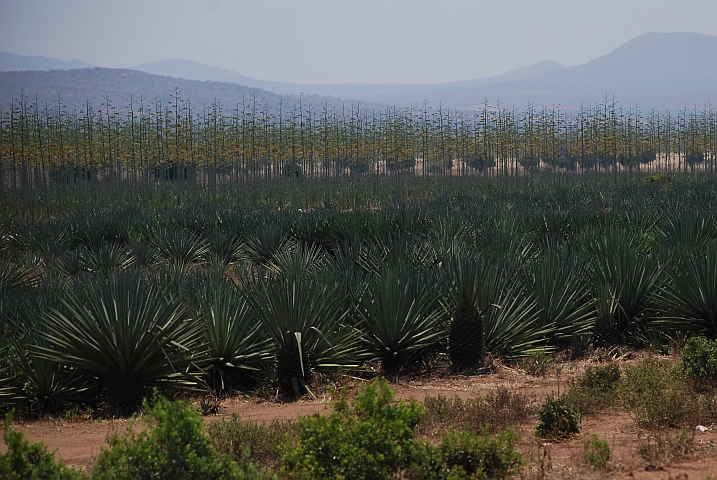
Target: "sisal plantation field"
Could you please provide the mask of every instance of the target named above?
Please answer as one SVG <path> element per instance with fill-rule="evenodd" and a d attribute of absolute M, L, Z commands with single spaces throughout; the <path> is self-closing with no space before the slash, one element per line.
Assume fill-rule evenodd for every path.
<path fill-rule="evenodd" d="M 471 120 L 452 113 L 423 117 L 387 110 L 385 123 L 334 113 L 304 121 L 302 105 L 286 120 L 247 109 L 226 117 L 210 110 L 199 123 L 187 103 L 126 118 L 109 109 L 68 115 L 25 102 L 1 115 L 0 190 L 0 407 L 22 422 L 75 421 L 91 426 L 141 413 L 140 433 L 110 439 L 111 450 L 81 463 L 93 477 L 105 478 L 127 466 L 126 479 L 150 472 L 173 472 L 161 459 L 192 458 L 195 478 L 336 478 L 498 478 L 508 476 L 617 476 L 642 471 L 667 472 L 686 460 L 697 465 L 712 454 L 717 365 L 717 185 L 714 180 L 714 111 L 685 112 L 684 121 L 645 121 L 614 108 L 586 110 L 584 119 L 544 111 L 535 118 L 488 110 Z M 204 428 L 198 413 L 241 413 L 265 403 L 264 420 L 287 405 L 313 405 L 297 423 L 260 423 L 228 417 Z M 601 421 L 635 433 L 617 446 L 597 427 Z M 172 428 L 186 436 L 184 445 L 165 445 L 162 455 L 150 452 Z M 32 448 L 13 436 L 8 422 L 5 447 L 17 452 Z M 439 395 L 405 385 L 436 385 Z M 445 381 L 468 393 L 455 399 Z M 57 478 L 85 475 L 60 469 Z M 551 464 L 550 450 L 563 460 Z"/>

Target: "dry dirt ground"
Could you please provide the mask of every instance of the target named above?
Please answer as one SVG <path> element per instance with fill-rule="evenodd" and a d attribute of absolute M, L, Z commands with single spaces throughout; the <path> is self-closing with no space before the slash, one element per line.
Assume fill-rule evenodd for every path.
<path fill-rule="evenodd" d="M 528 464 L 519 478 L 535 479 L 546 478 L 692 479 L 717 479 L 717 425 L 708 425 L 709 430 L 703 433 L 692 432 L 694 451 L 680 460 L 654 458 L 648 461 L 638 455 L 638 448 L 648 442 L 648 432 L 638 429 L 630 415 L 621 411 L 614 411 L 597 416 L 583 417 L 581 425 L 581 433 L 569 441 L 553 443 L 536 439 L 532 433 L 538 420 L 518 426 L 518 432 L 522 437 L 519 448 Z M 495 373 L 471 377 L 454 376 L 438 374 L 409 379 L 401 379 L 393 384 L 398 400 L 414 398 L 420 401 L 429 396 L 459 397 L 464 400 L 477 396 L 483 396 L 491 390 L 502 386 L 531 396 L 538 402 L 567 388 L 567 379 L 583 370 L 588 361 L 561 363 L 544 377 L 530 376 L 518 369 L 499 367 Z M 50 449 L 54 449 L 67 465 L 84 468 L 89 467 L 107 442 L 109 434 L 125 431 L 127 420 L 87 420 L 70 422 L 65 420 L 42 420 L 16 424 L 15 428 L 25 433 L 32 442 L 43 441 Z M 280 403 L 270 399 L 235 397 L 223 401 L 218 415 L 205 416 L 207 422 L 213 422 L 237 413 L 243 418 L 260 421 L 291 420 L 317 412 L 329 412 L 332 398 L 328 391 L 318 393 L 316 400 L 306 399 L 293 403 Z M 606 471 L 595 471 L 584 458 L 585 443 L 594 433 L 601 440 L 608 440 L 613 455 Z M 364 380 L 345 378 L 342 382 L 351 390 L 357 388 Z M 675 430 L 662 433 L 666 436 L 676 436 Z M 143 428 L 140 420 L 136 428 Z"/>

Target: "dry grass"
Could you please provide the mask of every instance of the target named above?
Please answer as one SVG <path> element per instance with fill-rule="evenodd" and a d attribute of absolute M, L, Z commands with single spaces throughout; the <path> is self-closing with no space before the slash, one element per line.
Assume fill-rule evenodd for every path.
<path fill-rule="evenodd" d="M 534 400 L 529 396 L 512 391 L 505 387 L 500 387 L 483 397 L 461 400 L 458 396 L 452 399 L 442 396 L 425 398 L 424 403 L 426 414 L 417 427 L 416 431 L 417 435 L 434 436 L 440 435 L 443 431 L 453 429 L 464 429 L 480 435 L 484 425 L 489 425 L 489 432 L 493 434 L 503 431 L 509 426 L 518 427 L 533 417 L 537 410 Z"/>
<path fill-rule="evenodd" d="M 281 461 L 279 448 L 282 443 L 289 442 L 298 435 L 296 422 L 283 422 L 275 420 L 270 423 L 261 423 L 250 420 L 242 420 L 239 415 L 234 414 L 231 419 L 214 422 L 209 425 L 208 432 L 214 447 L 220 454 L 227 454 L 237 461 L 240 461 L 247 455 L 267 469 L 273 470 L 277 469 Z"/>

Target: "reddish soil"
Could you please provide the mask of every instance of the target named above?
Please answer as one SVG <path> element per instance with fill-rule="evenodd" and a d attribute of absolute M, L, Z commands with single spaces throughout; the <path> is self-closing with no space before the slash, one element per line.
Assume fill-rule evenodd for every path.
<path fill-rule="evenodd" d="M 709 425 L 706 433 L 694 433 L 694 451 L 683 459 L 654 458 L 647 461 L 638 454 L 638 446 L 646 444 L 649 433 L 637 428 L 632 418 L 624 412 L 617 411 L 583 418 L 580 434 L 569 441 L 554 443 L 539 441 L 532 434 L 537 420 L 529 424 L 516 426 L 523 439 L 519 447 L 528 463 L 520 478 L 535 479 L 545 478 L 698 479 L 717 478 L 717 426 Z M 496 373 L 472 377 L 434 376 L 401 380 L 393 385 L 397 399 L 415 398 L 420 401 L 429 396 L 459 397 L 465 399 L 484 395 L 491 390 L 503 386 L 530 396 L 539 402 L 549 394 L 553 395 L 566 388 L 566 379 L 581 371 L 588 362 L 561 363 L 560 379 L 553 373 L 545 377 L 533 377 L 514 369 L 500 367 Z M 107 439 L 110 434 L 124 431 L 128 420 L 79 421 L 43 420 L 17 424 L 15 428 L 25 433 L 32 442 L 41 441 L 56 451 L 66 464 L 82 468 L 89 468 L 102 448 L 107 446 Z M 282 403 L 260 398 L 233 397 L 222 402 L 219 415 L 206 416 L 207 423 L 229 417 L 236 412 L 244 418 L 260 421 L 295 420 L 297 416 L 329 411 L 332 396 L 326 391 L 319 392 L 316 400 L 307 399 L 292 403 Z M 610 443 L 612 456 L 607 471 L 596 472 L 584 458 L 585 442 L 594 434 Z M 362 380 L 346 378 L 343 383 L 351 390 L 357 389 Z M 673 438 L 678 432 L 671 430 L 657 434 Z M 138 421 L 135 428 L 143 428 L 142 422 Z"/>

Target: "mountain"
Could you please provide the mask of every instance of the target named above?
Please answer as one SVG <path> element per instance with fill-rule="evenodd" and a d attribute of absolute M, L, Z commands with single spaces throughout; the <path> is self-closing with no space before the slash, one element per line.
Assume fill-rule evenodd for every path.
<path fill-rule="evenodd" d="M 190 80 L 205 81 L 214 81 L 231 83 L 235 83 L 246 86 L 258 88 L 262 88 L 262 83 L 279 83 L 277 82 L 265 82 L 244 76 L 234 71 L 211 66 L 192 60 L 185 60 L 174 59 L 142 64 L 130 68 L 130 69 L 144 72 L 156 75 L 169 76 Z"/>
<path fill-rule="evenodd" d="M 40 102 L 54 103 L 60 97 L 65 106 L 83 106 L 88 101 L 96 107 L 105 103 L 107 96 L 115 106 L 126 106 L 131 94 L 136 99 L 141 97 L 150 102 L 158 99 L 165 103 L 171 101 L 175 88 L 179 89 L 181 98 L 190 99 L 194 105 L 209 105 L 217 98 L 225 108 L 233 108 L 243 101 L 252 101 L 255 95 L 258 105 L 278 106 L 280 102 L 287 106 L 293 106 L 301 97 L 306 102 L 316 105 L 327 103 L 332 106 L 344 103 L 339 97 L 374 105 L 384 102 L 392 103 L 392 98 L 409 93 L 420 96 L 420 92 L 432 90 L 437 85 L 403 84 L 373 85 L 369 84 L 307 85 L 256 80 L 232 71 L 208 66 L 195 61 L 170 60 L 137 66 L 133 69 L 85 68 L 81 69 L 40 71 L 25 70 L 15 71 L 0 71 L 0 106 L 7 106 L 13 98 L 18 99 L 22 92 L 32 100 L 37 95 Z M 533 66 L 520 69 L 495 77 L 438 85 L 474 86 L 534 75 L 537 73 L 565 68 L 554 62 L 542 62 Z M 139 71 L 139 67 L 152 73 Z M 34 58 L 17 56 L 25 59 Z"/>
<path fill-rule="evenodd" d="M 337 84 L 297 84 L 262 80 L 245 76 L 235 71 L 214 67 L 194 61 L 173 59 L 138 65 L 131 69 L 154 74 L 170 76 L 194 80 L 229 82 L 266 90 L 281 94 L 299 94 L 322 95 L 357 100 L 392 103 L 395 95 L 415 94 L 440 88 L 484 85 L 528 78 L 549 71 L 566 68 L 555 61 L 544 61 L 534 65 L 514 70 L 499 76 L 489 77 L 480 79 L 440 84 L 359 84 L 355 83 Z"/>
<path fill-rule="evenodd" d="M 255 100 L 259 108 L 264 106 L 277 107 L 281 102 L 289 107 L 300 100 L 296 96 L 282 96 L 271 92 L 230 83 L 216 82 L 203 82 L 150 74 L 133 70 L 98 68 L 68 70 L 0 72 L 0 109 L 6 109 L 13 98 L 17 100 L 22 92 L 33 102 L 37 94 L 39 102 L 53 104 L 60 96 L 63 105 L 71 108 L 76 106 L 82 108 L 88 100 L 94 108 L 99 108 L 109 96 L 111 104 L 121 109 L 129 104 L 130 94 L 136 100 L 143 97 L 145 105 L 152 105 L 157 98 L 165 104 L 173 100 L 175 89 L 179 90 L 180 99 L 189 100 L 198 109 L 219 99 L 225 110 L 231 110 L 244 101 L 250 104 Z M 322 97 L 304 96 L 302 101 L 317 104 L 323 104 L 328 101 L 330 105 L 334 105 L 339 101 Z"/>
<path fill-rule="evenodd" d="M 93 67 L 93 65 L 81 61 L 76 58 L 68 62 L 53 58 L 38 56 L 25 56 L 4 52 L 0 52 L 0 71 L 14 71 L 37 70 L 65 70 L 87 68 Z"/>
<path fill-rule="evenodd" d="M 647 33 L 629 41 L 613 51 L 581 65 L 565 67 L 555 62 L 546 61 L 494 77 L 439 84 L 296 84 L 258 80 L 235 72 L 185 60 L 170 60 L 137 66 L 135 70 L 100 69 L 0 72 L 0 106 L 7 105 L 11 97 L 18 98 L 22 89 L 30 98 L 37 94 L 46 101 L 54 101 L 59 93 L 67 104 L 84 104 L 86 99 L 99 106 L 107 94 L 115 102 L 126 102 L 131 93 L 152 101 L 155 97 L 169 102 L 176 86 L 184 98 L 189 98 L 196 104 L 208 104 L 218 98 L 228 109 L 255 94 L 259 104 L 278 105 L 279 101 L 291 106 L 300 97 L 314 104 L 339 105 L 342 98 L 367 104 L 401 106 L 426 104 L 468 110 L 481 107 L 486 102 L 523 107 L 529 103 L 538 107 L 556 105 L 567 111 L 576 111 L 582 105 L 593 105 L 613 96 L 619 104 L 628 107 L 639 106 L 643 112 L 650 109 L 675 111 L 717 103 L 717 36 L 683 32 L 679 33 Z M 23 63 L 41 57 L 25 57 L 1 54 L 0 66 L 12 61 Z M 65 65 L 74 63 L 45 58 Z"/>
<path fill-rule="evenodd" d="M 648 33 L 629 41 L 612 52 L 581 65 L 544 72 L 530 78 L 486 85 L 471 85 L 445 88 L 437 87 L 418 96 L 408 94 L 395 98 L 397 105 L 426 100 L 430 105 L 439 102 L 459 108 L 470 108 L 482 104 L 486 99 L 493 104 L 498 99 L 504 104 L 525 105 L 529 102 L 535 105 L 559 105 L 566 110 L 577 110 L 581 104 L 596 104 L 613 95 L 619 103 L 625 106 L 639 105 L 642 109 L 679 110 L 686 106 L 691 107 L 717 103 L 717 36 L 689 33 Z"/>
<path fill-rule="evenodd" d="M 227 70 L 218 69 L 194 62 L 172 61 L 159 62 L 138 67 L 178 76 L 190 76 L 197 79 L 221 79 L 281 93 L 304 93 L 333 96 L 366 102 L 401 106 L 426 104 L 469 110 L 482 106 L 486 101 L 491 104 L 499 103 L 521 107 L 530 103 L 539 107 L 557 105 L 568 111 L 577 111 L 581 105 L 593 105 L 611 97 L 624 106 L 638 106 L 643 110 L 652 109 L 678 111 L 685 107 L 701 107 L 708 104 L 717 104 L 717 36 L 686 32 L 673 33 L 646 33 L 629 41 L 611 52 L 583 64 L 566 68 L 556 62 L 546 61 L 494 77 L 439 84 L 344 84 L 336 85 L 292 84 L 258 80 Z"/>
<path fill-rule="evenodd" d="M 501 75 L 471 80 L 438 84 L 426 85 L 426 90 L 432 90 L 436 88 L 446 88 L 470 86 L 478 86 L 494 84 L 531 78 L 544 73 L 559 70 L 565 69 L 565 66 L 557 62 L 550 60 L 546 60 L 526 67 L 515 69 Z"/>

